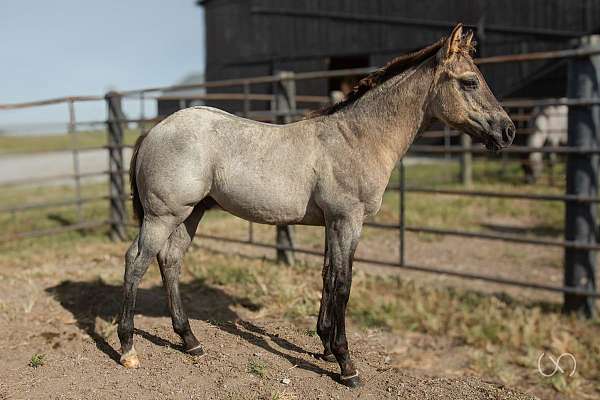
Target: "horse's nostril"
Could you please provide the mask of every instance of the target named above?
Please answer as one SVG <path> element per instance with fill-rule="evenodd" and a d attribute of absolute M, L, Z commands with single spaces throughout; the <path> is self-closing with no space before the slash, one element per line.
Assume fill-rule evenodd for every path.
<path fill-rule="evenodd" d="M 511 125 L 506 125 L 502 132 L 502 136 L 503 142 L 510 144 L 513 140 L 515 135 L 515 128 Z"/>

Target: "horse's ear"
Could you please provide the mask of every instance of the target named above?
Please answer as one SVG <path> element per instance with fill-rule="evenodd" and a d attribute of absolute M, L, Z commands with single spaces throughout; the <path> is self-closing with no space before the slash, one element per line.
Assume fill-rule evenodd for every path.
<path fill-rule="evenodd" d="M 472 30 L 466 34 L 464 38 L 463 47 L 467 49 L 468 49 L 475 45 L 474 44 L 473 42 L 474 34 Z"/>
<path fill-rule="evenodd" d="M 460 52 L 462 39 L 462 33 L 463 27 L 462 23 L 458 23 L 454 28 L 449 36 L 446 41 L 442 50 L 442 54 L 445 59 L 449 59 L 453 54 Z"/>
<path fill-rule="evenodd" d="M 462 47 L 465 53 L 471 54 L 475 53 L 476 43 L 473 39 L 474 39 L 474 33 L 471 29 L 465 36 L 463 40 Z"/>

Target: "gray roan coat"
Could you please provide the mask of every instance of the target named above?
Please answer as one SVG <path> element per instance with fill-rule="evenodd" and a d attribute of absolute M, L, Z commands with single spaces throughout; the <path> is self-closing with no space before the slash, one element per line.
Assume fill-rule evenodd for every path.
<path fill-rule="evenodd" d="M 222 209 L 247 220 L 267 224 L 299 224 L 325 226 L 326 233 L 323 290 L 317 328 L 324 350 L 322 358 L 340 363 L 340 382 L 352 387 L 359 384 L 358 373 L 349 355 L 345 329 L 346 306 L 350 293 L 353 255 L 359 240 L 363 221 L 378 212 L 385 189 L 393 169 L 418 134 L 435 118 L 482 141 L 492 151 L 510 145 L 515 133 L 514 125 L 493 96 L 471 58 L 472 34 L 462 35 L 462 25 L 457 25 L 449 37 L 414 53 L 399 57 L 361 81 L 347 99 L 304 120 L 286 125 L 273 125 L 247 120 L 210 107 L 194 107 L 175 113 L 138 140 L 130 168 L 134 207 L 141 223 L 139 234 L 126 254 L 123 304 L 118 331 L 122 347 L 121 363 L 127 367 L 138 367 L 139 361 L 133 346 L 133 316 L 138 285 L 152 259 L 157 257 L 168 296 L 174 331 L 182 337 L 187 352 L 196 355 L 202 354 L 202 348 L 192 332 L 180 298 L 178 280 L 182 258 L 206 209 L 216 202 Z"/>

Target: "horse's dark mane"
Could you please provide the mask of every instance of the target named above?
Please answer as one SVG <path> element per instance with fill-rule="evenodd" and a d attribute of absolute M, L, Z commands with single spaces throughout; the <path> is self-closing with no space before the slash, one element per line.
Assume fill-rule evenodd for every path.
<path fill-rule="evenodd" d="M 359 82 L 347 96 L 344 100 L 332 105 L 313 112 L 307 118 L 312 118 L 325 115 L 330 115 L 342 109 L 355 102 L 370 90 L 380 85 L 395 76 L 418 64 L 432 56 L 444 45 L 446 38 L 443 38 L 438 41 L 417 51 L 396 57 L 385 65 L 359 81 Z"/>

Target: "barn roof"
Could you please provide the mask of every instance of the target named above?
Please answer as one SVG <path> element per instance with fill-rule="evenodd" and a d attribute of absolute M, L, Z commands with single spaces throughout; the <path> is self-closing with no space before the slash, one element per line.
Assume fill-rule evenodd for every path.
<path fill-rule="evenodd" d="M 170 90 L 168 89 L 161 91 L 160 97 L 166 96 L 171 97 L 176 97 L 184 99 L 192 97 L 196 95 L 203 94 L 207 91 L 203 87 L 202 88 L 188 89 L 174 89 Z M 200 72 L 193 72 L 186 75 L 175 83 L 175 86 L 182 85 L 190 85 L 204 83 L 205 81 L 205 77 L 204 73 Z"/>

